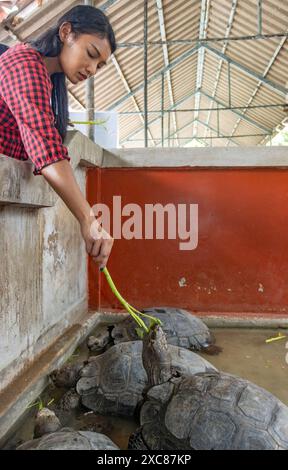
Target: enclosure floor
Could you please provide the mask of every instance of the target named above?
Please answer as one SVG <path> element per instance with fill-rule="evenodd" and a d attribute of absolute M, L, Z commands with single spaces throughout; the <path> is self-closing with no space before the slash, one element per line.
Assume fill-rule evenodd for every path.
<path fill-rule="evenodd" d="M 288 330 L 262 329 L 234 329 L 226 328 L 220 329 L 211 329 L 216 339 L 216 344 L 223 348 L 223 352 L 216 356 L 209 356 L 201 353 L 201 356 L 205 358 L 220 370 L 240 376 L 249 380 L 271 392 L 288 406 L 288 365 L 286 361 L 286 354 L 288 359 Z M 277 336 L 279 332 L 287 336 L 287 338 L 267 344 L 265 340 L 271 337 Z"/>
<path fill-rule="evenodd" d="M 288 365 L 285 360 L 288 353 L 288 330 L 262 329 L 217 328 L 211 330 L 215 336 L 217 345 L 223 347 L 223 352 L 216 356 L 209 356 L 203 353 L 199 354 L 220 370 L 240 376 L 249 380 L 271 392 L 288 406 Z M 83 411 L 76 415 L 70 412 L 59 416 L 63 425 L 72 427 L 76 429 L 88 429 L 102 432 L 108 436 L 122 449 L 127 449 L 129 436 L 138 426 L 137 420 L 96 415 L 91 412 L 83 413 Z M 27 411 L 25 416 L 17 431 L 3 449 L 13 449 L 21 443 L 33 438 L 34 420 L 37 408 L 33 407 Z M 53 398 L 56 403 L 64 391 L 49 386 L 41 396 L 45 405 Z M 80 362 L 89 358 L 85 341 L 75 352 L 70 360 Z M 277 336 L 278 332 L 287 333 L 287 338 L 268 344 L 264 343 L 266 339 Z M 54 402 L 50 408 L 53 409 Z"/>

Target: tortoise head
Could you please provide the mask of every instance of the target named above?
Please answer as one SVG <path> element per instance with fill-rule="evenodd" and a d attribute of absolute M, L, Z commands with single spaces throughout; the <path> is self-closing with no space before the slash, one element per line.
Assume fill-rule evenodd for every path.
<path fill-rule="evenodd" d="M 100 331 L 99 333 L 89 337 L 87 343 L 88 348 L 92 351 L 95 352 L 103 352 L 110 341 L 109 331 Z"/>
<path fill-rule="evenodd" d="M 45 434 L 54 432 L 58 431 L 61 427 L 61 424 L 58 418 L 53 411 L 47 408 L 41 408 L 43 409 L 39 410 L 36 416 L 35 422 L 34 433 L 34 438 L 37 438 L 42 436 Z"/>
<path fill-rule="evenodd" d="M 50 375 L 50 378 L 56 387 L 65 388 L 70 388 L 75 386 L 79 377 L 81 369 L 83 368 L 84 363 L 66 363 L 65 365 L 58 369 L 53 370 Z"/>
<path fill-rule="evenodd" d="M 154 347 L 156 346 L 159 351 L 163 350 L 163 352 L 168 350 L 166 334 L 164 332 L 162 328 L 159 324 L 154 324 L 151 328 L 147 336 L 148 336 L 148 340 Z"/>
<path fill-rule="evenodd" d="M 158 385 L 167 381 L 172 377 L 171 356 L 168 346 L 166 336 L 160 325 L 156 324 L 151 327 L 151 329 L 148 334 L 145 335 L 143 339 L 143 345 L 142 358 L 144 367 L 148 377 L 148 386 Z"/>

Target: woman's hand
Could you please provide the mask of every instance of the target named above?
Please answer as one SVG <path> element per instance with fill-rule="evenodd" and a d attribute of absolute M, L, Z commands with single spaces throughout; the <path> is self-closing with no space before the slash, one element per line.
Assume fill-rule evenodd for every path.
<path fill-rule="evenodd" d="M 99 224 L 95 217 L 94 219 L 82 222 L 80 225 L 81 229 L 81 233 L 85 243 L 87 253 L 91 256 L 94 262 L 99 264 L 99 268 L 103 269 L 106 265 L 111 252 L 114 240 Z"/>

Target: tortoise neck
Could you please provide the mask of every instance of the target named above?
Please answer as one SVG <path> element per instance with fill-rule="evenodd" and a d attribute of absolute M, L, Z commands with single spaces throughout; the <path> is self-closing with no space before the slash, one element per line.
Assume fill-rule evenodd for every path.
<path fill-rule="evenodd" d="M 161 384 L 168 381 L 173 376 L 172 371 L 172 362 L 170 352 L 168 348 L 166 337 L 162 329 L 157 325 L 144 337 L 143 342 L 142 361 L 148 377 L 148 387 L 150 387 Z"/>

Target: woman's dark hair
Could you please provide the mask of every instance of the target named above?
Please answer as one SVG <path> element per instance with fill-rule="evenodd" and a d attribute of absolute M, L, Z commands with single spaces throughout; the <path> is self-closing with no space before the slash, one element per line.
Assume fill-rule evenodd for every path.
<path fill-rule="evenodd" d="M 34 40 L 25 41 L 44 56 L 51 57 L 59 56 L 63 45 L 59 36 L 59 28 L 65 22 L 71 23 L 71 30 L 75 38 L 83 34 L 96 34 L 102 39 L 107 38 L 110 44 L 111 51 L 112 55 L 116 49 L 116 44 L 114 32 L 106 15 L 101 10 L 91 6 L 81 5 L 72 8 L 67 12 L 58 20 L 56 25 Z M 64 73 L 56 73 L 51 76 L 51 80 L 53 84 L 52 97 L 52 107 L 55 118 L 55 125 L 64 141 L 67 132 L 68 120 L 68 96 Z"/>

